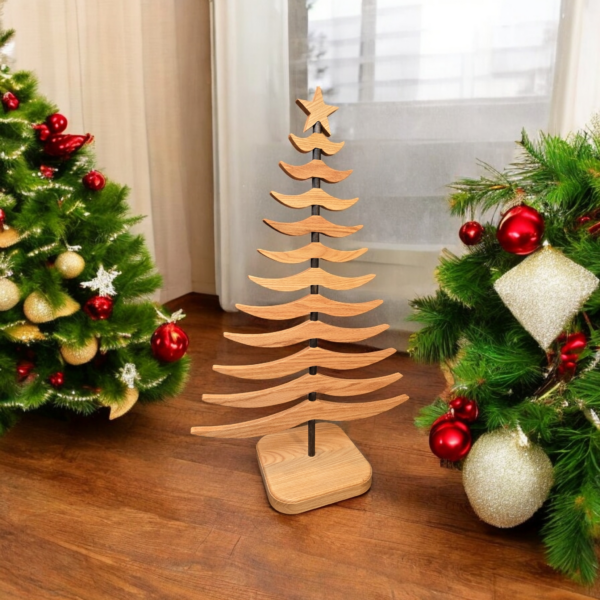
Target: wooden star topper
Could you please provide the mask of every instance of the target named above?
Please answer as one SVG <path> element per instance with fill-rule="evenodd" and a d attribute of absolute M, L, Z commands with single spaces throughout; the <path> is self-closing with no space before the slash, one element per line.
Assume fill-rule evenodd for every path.
<path fill-rule="evenodd" d="M 331 135 L 328 119 L 328 116 L 338 110 L 338 107 L 325 104 L 321 88 L 317 87 L 314 95 L 311 101 L 299 99 L 295 100 L 298 105 L 307 115 L 307 117 L 303 131 L 307 131 L 310 127 L 314 126 L 317 122 L 321 123 L 322 132 L 329 136 Z"/>

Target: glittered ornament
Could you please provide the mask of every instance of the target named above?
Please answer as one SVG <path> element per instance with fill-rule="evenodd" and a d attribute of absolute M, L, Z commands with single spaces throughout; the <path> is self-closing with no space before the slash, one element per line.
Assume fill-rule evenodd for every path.
<path fill-rule="evenodd" d="M 61 346 L 60 351 L 63 358 L 67 363 L 75 366 L 84 364 L 90 362 L 96 354 L 99 346 L 97 338 L 92 337 L 88 339 L 86 343 L 82 346 Z"/>
<path fill-rule="evenodd" d="M 16 325 L 4 329 L 4 333 L 10 337 L 13 341 L 27 343 L 45 340 L 45 336 L 41 331 L 38 326 L 30 323 L 26 323 L 22 324 Z"/>
<path fill-rule="evenodd" d="M 466 423 L 449 414 L 437 419 L 433 424 L 430 431 L 429 442 L 430 448 L 434 455 L 443 460 L 454 462 L 461 460 L 465 457 L 471 448 L 472 438 L 470 430 Z"/>
<path fill-rule="evenodd" d="M 15 110 L 19 108 L 20 102 L 18 98 L 11 92 L 6 92 L 2 97 L 2 103 L 5 111 L 7 112 Z"/>
<path fill-rule="evenodd" d="M 500 429 L 481 436 L 473 446 L 464 463 L 463 470 L 463 481 L 466 493 L 474 510 L 482 520 L 497 527 L 507 528 L 516 526 L 528 520 L 544 503 L 553 484 L 553 468 L 550 460 L 542 448 L 529 441 L 522 433 Z"/>
<path fill-rule="evenodd" d="M 66 294 L 62 294 L 61 303 L 58 307 L 54 308 L 43 294 L 39 292 L 32 292 L 26 299 L 23 306 L 23 310 L 25 315 L 31 322 L 36 324 L 49 322 L 57 318 L 69 316 L 80 310 L 80 305 Z"/>
<path fill-rule="evenodd" d="M 53 179 L 54 175 L 54 174 L 57 170 L 58 169 L 48 166 L 44 165 L 40 165 L 40 172 L 43 177 L 47 179 Z"/>
<path fill-rule="evenodd" d="M 533 208 L 523 204 L 514 207 L 507 211 L 502 218 L 497 230 L 497 238 L 502 248 L 508 252 L 519 255 L 529 255 L 541 246 L 544 232 L 544 220 L 538 211 Z"/>
<path fill-rule="evenodd" d="M 41 124 L 33 125 L 33 129 L 36 131 L 37 135 L 39 141 L 44 142 L 51 136 L 51 132 L 48 126 L 44 123 L 45 124 Z"/>
<path fill-rule="evenodd" d="M 19 302 L 20 296 L 20 291 L 17 285 L 12 281 L 6 278 L 0 279 L 0 311 L 7 311 L 14 307 Z"/>
<path fill-rule="evenodd" d="M 59 113 L 55 113 L 47 117 L 46 121 L 46 125 L 52 134 L 59 134 L 66 130 L 68 125 L 68 121 L 66 117 Z"/>
<path fill-rule="evenodd" d="M 106 183 L 106 179 L 102 173 L 93 169 L 82 178 L 82 183 L 89 189 L 93 191 L 100 191 L 105 188 Z"/>
<path fill-rule="evenodd" d="M 464 244 L 468 246 L 471 246 L 479 244 L 483 238 L 484 228 L 478 221 L 469 221 L 462 225 L 459 231 L 459 237 Z"/>
<path fill-rule="evenodd" d="M 18 361 L 16 368 L 17 378 L 18 382 L 22 382 L 26 380 L 33 371 L 35 367 L 34 363 L 30 361 L 26 360 Z"/>
<path fill-rule="evenodd" d="M 122 416 L 128 412 L 136 403 L 139 397 L 139 391 L 135 387 L 131 388 L 127 387 L 123 399 L 118 403 L 105 404 L 110 407 L 110 414 L 109 419 L 113 420 Z"/>
<path fill-rule="evenodd" d="M 569 320 L 579 312 L 586 301 L 599 285 L 599 279 L 589 271 L 568 258 L 560 251 L 549 246 L 545 246 L 506 273 L 495 282 L 494 287 L 505 304 L 520 323 L 536 340 L 545 351 L 565 327 Z"/>
<path fill-rule="evenodd" d="M 83 308 L 84 312 L 93 320 L 107 320 L 112 314 L 114 303 L 113 299 L 108 296 L 95 296 L 89 299 L 88 299 Z"/>
<path fill-rule="evenodd" d="M 52 134 L 46 141 L 44 144 L 44 152 L 51 157 L 67 159 L 75 152 L 87 144 L 91 143 L 94 137 L 90 134 L 81 135 L 63 134 Z"/>
<path fill-rule="evenodd" d="M 64 279 L 72 279 L 78 277 L 83 271 L 85 267 L 85 261 L 77 252 L 71 251 L 60 253 L 56 259 L 54 265 Z"/>
<path fill-rule="evenodd" d="M 7 248 L 15 244 L 20 241 L 21 237 L 18 231 L 10 227 L 4 226 L 4 228 L 0 230 L 0 248 Z"/>
<path fill-rule="evenodd" d="M 174 362 L 180 360 L 186 353 L 189 343 L 189 338 L 183 329 L 173 322 L 169 322 L 161 325 L 156 329 L 151 339 L 151 345 L 154 356 L 158 359 L 165 362 Z"/>
<path fill-rule="evenodd" d="M 49 384 L 56 389 L 61 389 L 65 381 L 65 377 L 63 372 L 56 372 L 48 377 Z"/>
<path fill-rule="evenodd" d="M 449 404 L 453 414 L 456 418 L 468 423 L 472 423 L 477 420 L 479 413 L 479 409 L 476 401 L 463 396 L 460 396 L 453 399 Z"/>

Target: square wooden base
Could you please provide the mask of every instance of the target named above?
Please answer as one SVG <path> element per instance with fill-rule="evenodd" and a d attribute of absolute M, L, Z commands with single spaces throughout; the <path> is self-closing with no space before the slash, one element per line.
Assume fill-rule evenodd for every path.
<path fill-rule="evenodd" d="M 263 437 L 257 444 L 257 454 L 262 476 L 270 504 L 278 511 L 287 514 L 297 514 L 360 495 L 369 490 L 372 480 L 372 470 L 370 464 L 350 439 L 338 425 L 326 422 L 317 422 L 316 427 L 316 455 L 312 457 L 308 456 L 308 426 L 306 425 Z"/>

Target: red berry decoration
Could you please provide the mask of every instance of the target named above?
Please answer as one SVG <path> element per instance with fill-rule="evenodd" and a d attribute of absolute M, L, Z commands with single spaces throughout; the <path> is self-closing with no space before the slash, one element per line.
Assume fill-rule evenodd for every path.
<path fill-rule="evenodd" d="M 48 128 L 52 134 L 59 134 L 66 130 L 68 123 L 68 121 L 66 117 L 59 113 L 55 113 L 47 117 L 46 124 Z"/>
<path fill-rule="evenodd" d="M 159 326 L 154 333 L 151 339 L 151 345 L 154 356 L 158 359 L 165 362 L 174 362 L 180 360 L 186 353 L 189 343 L 189 339 L 186 333 L 175 322 L 169 322 Z"/>
<path fill-rule="evenodd" d="M 75 152 L 93 141 L 93 136 L 90 134 L 81 135 L 61 134 L 52 134 L 44 144 L 44 150 L 47 155 L 57 158 L 68 159 Z"/>
<path fill-rule="evenodd" d="M 44 177 L 48 179 L 53 179 L 56 169 L 52 167 L 41 165 L 40 167 L 40 171 L 43 177 Z"/>
<path fill-rule="evenodd" d="M 468 246 L 471 246 L 479 244 L 483 238 L 484 228 L 478 221 L 469 221 L 462 225 L 459 231 L 459 237 L 464 244 Z"/>
<path fill-rule="evenodd" d="M 564 342 L 560 350 L 560 358 L 558 368 L 558 372 L 561 378 L 571 378 L 575 373 L 579 356 L 587 346 L 587 339 L 584 333 L 578 332 L 579 333 L 574 333 L 564 338 Z"/>
<path fill-rule="evenodd" d="M 23 360 L 18 362 L 16 367 L 17 377 L 18 382 L 23 382 L 32 372 L 35 367 L 34 363 L 27 360 Z"/>
<path fill-rule="evenodd" d="M 112 298 L 108 296 L 94 296 L 86 302 L 83 308 L 84 312 L 93 320 L 105 320 L 111 317 L 113 310 L 114 302 Z"/>
<path fill-rule="evenodd" d="M 497 238 L 501 246 L 506 251 L 518 255 L 529 255 L 541 246 L 545 226 L 543 217 L 538 211 L 533 208 L 523 204 L 512 208 L 505 213 L 497 229 Z"/>
<path fill-rule="evenodd" d="M 49 382 L 55 389 L 59 389 L 63 386 L 65 381 L 65 377 L 63 372 L 56 372 L 48 377 Z"/>
<path fill-rule="evenodd" d="M 105 188 L 106 183 L 106 179 L 102 173 L 98 171 L 92 170 L 83 177 L 82 180 L 83 184 L 89 189 L 93 191 L 100 191 Z"/>
<path fill-rule="evenodd" d="M 20 102 L 18 98 L 11 92 L 6 92 L 2 97 L 2 103 L 5 111 L 8 112 L 19 108 Z"/>
<path fill-rule="evenodd" d="M 37 132 L 38 138 L 40 141 L 44 142 L 50 137 L 51 133 L 51 132 L 47 125 L 45 123 L 43 124 L 33 125 L 33 129 Z"/>
<path fill-rule="evenodd" d="M 429 442 L 430 448 L 434 455 L 440 459 L 455 462 L 463 459 L 468 453 L 472 444 L 472 436 L 468 425 L 464 422 L 450 415 L 443 415 L 434 422 L 430 431 Z"/>
<path fill-rule="evenodd" d="M 449 405 L 452 410 L 455 417 L 467 423 L 472 423 L 477 420 L 479 413 L 478 405 L 475 401 L 468 398 L 460 396 L 452 400 Z"/>

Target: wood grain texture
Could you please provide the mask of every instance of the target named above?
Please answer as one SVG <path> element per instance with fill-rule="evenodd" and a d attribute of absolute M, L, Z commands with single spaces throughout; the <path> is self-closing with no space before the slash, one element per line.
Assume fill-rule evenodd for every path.
<path fill-rule="evenodd" d="M 209 403 L 234 407 L 253 408 L 278 405 L 298 399 L 312 392 L 345 397 L 366 394 L 390 385 L 400 379 L 402 375 L 398 373 L 375 378 L 363 379 L 357 379 L 335 378 L 318 373 L 314 375 L 306 374 L 296 379 L 271 388 L 232 394 L 203 394 L 202 400 Z"/>
<path fill-rule="evenodd" d="M 328 156 L 334 155 L 342 149 L 345 143 L 344 141 L 336 143 L 327 138 L 323 133 L 313 133 L 309 136 L 304 138 L 290 134 L 289 139 L 292 144 L 299 152 L 306 153 L 310 152 L 315 149 L 320 149 L 322 153 Z"/>
<path fill-rule="evenodd" d="M 317 423 L 315 456 L 311 457 L 307 455 L 308 427 L 304 426 L 266 436 L 259 441 L 256 448 L 260 468 L 269 502 L 278 511 L 285 514 L 298 514 L 363 494 L 371 487 L 372 477 L 372 468 L 362 454 L 340 427 L 332 423 Z"/>
<path fill-rule="evenodd" d="M 369 282 L 375 278 L 375 274 L 364 275 L 357 277 L 343 277 L 329 273 L 320 268 L 310 268 L 300 273 L 281 278 L 262 278 L 249 275 L 249 279 L 265 288 L 277 291 L 297 291 L 312 285 L 318 285 L 329 289 L 338 290 L 348 290 L 357 288 Z"/>
<path fill-rule="evenodd" d="M 348 236 L 362 229 L 364 225 L 350 226 L 343 226 L 332 223 L 320 215 L 313 215 L 303 220 L 290 223 L 278 222 L 267 219 L 262 220 L 272 228 L 279 232 L 289 236 L 298 236 L 307 234 L 313 232 L 317 232 L 330 237 L 339 238 Z"/>
<path fill-rule="evenodd" d="M 344 171 L 333 169 L 321 160 L 315 159 L 303 165 L 291 165 L 282 161 L 279 162 L 279 166 L 287 175 L 296 180 L 301 181 L 314 178 L 319 178 L 328 183 L 337 183 L 343 181 L 353 173 L 352 169 Z"/>
<path fill-rule="evenodd" d="M 367 252 L 369 248 L 363 248 L 352 251 L 342 251 L 327 247 L 319 242 L 313 242 L 303 247 L 295 250 L 278 252 L 259 249 L 258 252 L 270 259 L 281 263 L 296 264 L 309 260 L 312 258 L 317 258 L 331 262 L 338 263 L 348 262 L 361 256 Z"/>
<path fill-rule="evenodd" d="M 348 403 L 320 400 L 312 401 L 306 400 L 297 405 L 269 416 L 249 421 L 224 425 L 197 426 L 191 428 L 191 434 L 199 436 L 208 437 L 241 438 L 261 436 L 270 434 L 294 427 L 309 420 L 317 419 L 322 420 L 348 421 L 372 417 L 392 409 L 410 399 L 405 395 L 389 398 L 390 399 L 359 403 Z"/>
<path fill-rule="evenodd" d="M 291 328 L 282 330 L 259 334 L 245 334 L 225 332 L 224 336 L 228 339 L 251 346 L 269 348 L 284 347 L 316 338 L 332 342 L 349 343 L 363 341 L 388 329 L 390 325 L 384 324 L 363 328 L 346 328 L 331 325 L 318 320 L 314 321 L 308 320 Z"/>
<path fill-rule="evenodd" d="M 348 303 L 332 300 L 319 294 L 310 294 L 302 298 L 285 304 L 269 306 L 255 306 L 236 304 L 237 309 L 253 316 L 273 320 L 286 320 L 308 315 L 312 312 L 320 312 L 331 316 L 344 317 L 357 316 L 380 306 L 384 301 L 376 300 L 358 303 Z"/>
<path fill-rule="evenodd" d="M 329 137 L 331 134 L 328 118 L 333 113 L 338 110 L 338 107 L 331 105 L 327 105 L 324 100 L 321 88 L 317 86 L 312 100 L 297 99 L 296 103 L 307 116 L 303 131 L 306 131 L 312 127 L 318 122 L 320 122 L 322 131 Z"/>
<path fill-rule="evenodd" d="M 397 351 L 393 348 L 358 354 L 354 353 L 349 354 L 331 351 L 319 347 L 315 348 L 308 347 L 296 353 L 274 361 L 250 365 L 214 365 L 213 369 L 220 373 L 246 379 L 271 379 L 290 375 L 312 366 L 343 370 L 348 370 L 368 366 L 385 359 Z"/>
<path fill-rule="evenodd" d="M 548 568 L 538 530 L 544 519 L 540 517 L 511 530 L 496 529 L 480 521 L 468 505 L 460 472 L 441 468 L 428 448 L 428 438 L 412 424 L 416 415 L 446 387 L 437 365 L 417 364 L 400 352 L 359 372 L 361 377 L 375 378 L 397 370 L 405 375 L 400 381 L 359 399 L 380 399 L 406 393 L 412 400 L 374 418 L 343 423 L 342 427 L 373 466 L 373 484 L 369 493 L 300 516 L 277 515 L 267 500 L 256 456 L 256 438 L 233 440 L 190 436 L 190 426 L 208 423 L 228 424 L 240 419 L 241 409 L 200 402 L 200 393 L 211 389 L 230 394 L 267 387 L 263 382 L 224 377 L 212 371 L 211 364 L 241 362 L 248 349 L 223 339 L 223 331 L 259 332 L 296 324 L 262 321 L 241 312 L 222 312 L 216 297 L 191 295 L 169 303 L 170 313 L 182 308 L 188 316 L 182 325 L 190 337 L 189 354 L 194 364 L 186 391 L 164 403 L 138 404 L 120 419 L 109 421 L 107 408 L 89 417 L 54 418 L 34 411 L 25 412 L 17 425 L 0 439 L 1 518 L 0 598 L 10 600 L 441 600 L 581 600 L 600 597 L 600 584 L 584 589 Z M 286 356 L 287 349 L 253 349 L 255 363 Z M 281 407 L 244 408 L 245 419 L 265 417 Z M 343 352 L 364 351 L 364 347 L 343 344 Z M 357 378 L 358 372 L 346 371 L 335 376 Z"/>
<path fill-rule="evenodd" d="M 317 205 L 331 211 L 341 211 L 351 207 L 358 202 L 359 198 L 347 199 L 340 199 L 332 196 L 326 192 L 321 188 L 312 188 L 305 193 L 298 195 L 287 195 L 272 191 L 269 194 L 280 203 L 289 208 L 298 209 L 307 208 L 313 205 Z"/>

